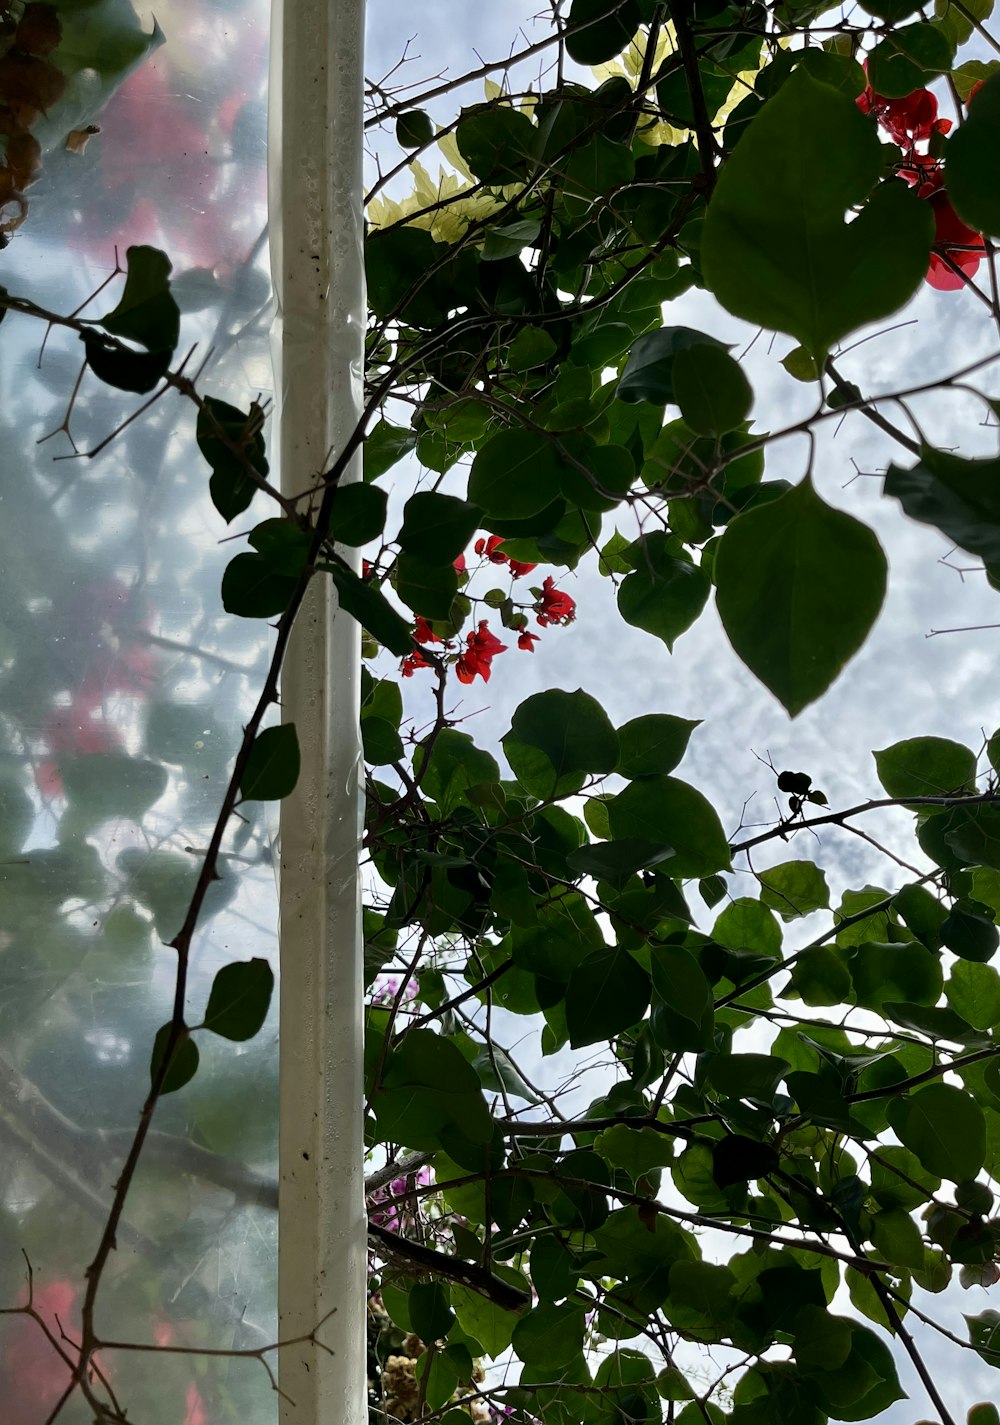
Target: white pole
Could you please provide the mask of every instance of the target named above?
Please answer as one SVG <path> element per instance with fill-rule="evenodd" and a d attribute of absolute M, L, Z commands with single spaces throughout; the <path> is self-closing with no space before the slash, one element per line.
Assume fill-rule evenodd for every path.
<path fill-rule="evenodd" d="M 279 1327 L 282 1340 L 309 1333 L 333 1310 L 318 1334 L 333 1355 L 309 1343 L 280 1351 L 279 1366 L 283 1422 L 293 1425 L 366 1425 L 366 1224 L 363 1186 L 362 947 L 358 864 L 360 831 L 359 632 L 354 621 L 337 612 L 329 579 L 316 578 L 294 630 L 282 679 L 282 717 L 296 725 L 303 760 L 298 787 L 281 807 L 280 949 L 280 1136 Z M 274 347 L 282 489 L 297 495 L 330 463 L 356 425 L 361 410 L 365 316 L 362 213 L 363 71 L 364 0 L 276 0 L 271 55 L 270 214 L 272 266 L 278 305 Z M 344 478 L 359 478 L 357 461 Z"/>

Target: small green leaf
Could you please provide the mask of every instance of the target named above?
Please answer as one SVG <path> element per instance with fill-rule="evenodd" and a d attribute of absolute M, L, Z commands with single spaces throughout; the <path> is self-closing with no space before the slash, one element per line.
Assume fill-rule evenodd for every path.
<path fill-rule="evenodd" d="M 864 642 L 883 604 L 888 564 L 874 532 L 850 516 L 823 503 L 807 479 L 775 500 L 744 512 L 728 525 L 718 548 L 714 566 L 719 614 L 729 640 L 740 658 L 794 716 L 823 694 Z"/>
<path fill-rule="evenodd" d="M 375 480 L 385 473 L 416 446 L 418 434 L 409 428 L 395 426 L 383 419 L 379 421 L 365 439 L 363 453 L 364 481 Z"/>
<path fill-rule="evenodd" d="M 992 1309 L 981 1312 L 978 1316 L 965 1316 L 971 1342 L 984 1361 L 995 1369 L 1000 1369 L 1000 1313 Z"/>
<path fill-rule="evenodd" d="M 397 119 L 395 133 L 397 143 L 403 148 L 412 149 L 421 148 L 430 144 L 434 138 L 434 129 L 431 119 L 425 111 L 416 109 L 404 112 Z"/>
<path fill-rule="evenodd" d="M 970 1094 L 949 1084 L 937 1083 L 924 1087 L 907 1097 L 891 1099 L 887 1111 L 889 1122 L 904 1146 L 910 1149 L 929 1172 L 953 1182 L 975 1178 L 983 1166 L 986 1152 L 986 1126 L 982 1110 Z"/>
<path fill-rule="evenodd" d="M 1000 1023 L 1000 977 L 995 970 L 984 964 L 963 960 L 953 966 L 945 987 L 945 993 L 951 1007 L 966 1021 L 976 1029 L 987 1030 Z"/>
<path fill-rule="evenodd" d="M 824 871 L 810 861 L 789 861 L 757 873 L 761 886 L 760 900 L 787 921 L 829 907 L 829 889 Z"/>
<path fill-rule="evenodd" d="M 678 353 L 673 363 L 672 376 L 675 399 L 688 426 L 696 433 L 716 437 L 737 429 L 749 416 L 753 402 L 752 388 L 740 366 L 722 347 L 700 343 Z"/>
<path fill-rule="evenodd" d="M 221 968 L 215 975 L 202 1027 L 230 1040 L 240 1042 L 251 1039 L 259 1032 L 267 1016 L 274 984 L 273 973 L 267 961 L 261 958 L 254 958 L 248 961 L 231 963 Z"/>
<path fill-rule="evenodd" d="M 194 1077 L 199 1065 L 199 1051 L 186 1026 L 184 1026 L 172 1053 L 160 1090 L 161 1094 L 173 1093 L 183 1087 Z M 150 1062 L 150 1080 L 154 1084 L 160 1071 L 173 1025 L 169 1022 L 162 1026 L 156 1035 Z"/>
<path fill-rule="evenodd" d="M 240 784 L 240 792 L 243 800 L 279 800 L 289 795 L 294 789 L 299 776 L 301 761 L 296 729 L 293 723 L 286 723 L 279 726 L 268 728 L 258 734 L 254 740 Z"/>
<path fill-rule="evenodd" d="M 496 185 L 519 182 L 526 176 L 539 133 L 526 114 L 508 105 L 490 105 L 463 110 L 455 135 L 460 153 L 474 175 L 485 183 Z"/>
<path fill-rule="evenodd" d="M 199 449 L 211 467 L 210 492 L 213 504 L 228 524 L 248 507 L 258 487 L 254 480 L 247 475 L 243 461 L 227 442 L 232 442 L 242 453 L 245 461 L 263 478 L 268 472 L 263 433 L 263 411 L 255 402 L 247 414 L 226 402 L 207 396 L 198 412 L 196 436 Z"/>
<path fill-rule="evenodd" d="M 148 352 L 173 352 L 179 339 L 180 312 L 170 292 L 169 276 L 173 266 L 166 254 L 150 246 L 130 246 L 126 252 L 127 272 L 124 290 L 116 308 L 100 320 L 100 324 L 113 336 L 133 341 L 145 347 Z"/>
<path fill-rule="evenodd" d="M 679 558 L 681 548 L 678 541 L 661 530 L 644 536 L 630 551 L 634 567 L 621 584 L 618 591 L 618 607 L 624 621 L 661 639 L 671 652 L 678 637 L 694 623 L 704 608 L 712 585 L 705 572 L 685 555 Z"/>
<path fill-rule="evenodd" d="M 821 372 L 817 361 L 802 345 L 794 347 L 783 359 L 781 363 L 784 368 L 795 380 L 806 383 L 816 382 L 820 379 Z"/>

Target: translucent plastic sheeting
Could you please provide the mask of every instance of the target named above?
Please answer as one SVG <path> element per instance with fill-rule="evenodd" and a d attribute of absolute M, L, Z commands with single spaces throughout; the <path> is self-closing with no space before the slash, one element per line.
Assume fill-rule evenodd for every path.
<path fill-rule="evenodd" d="M 166 944 L 179 928 L 268 652 L 266 626 L 224 614 L 218 590 L 233 547 L 220 541 L 272 513 L 262 498 L 229 530 L 208 500 L 208 469 L 195 444 L 195 408 L 171 393 L 86 459 L 142 402 L 83 373 L 76 334 L 56 328 L 41 352 L 45 323 L 9 313 L 0 330 L 0 1306 L 24 1303 L 30 1261 L 36 1307 L 54 1332 L 76 1340 L 84 1281 L 148 1084 L 152 1038 L 170 1016 L 176 955 Z M 149 242 L 170 254 L 182 316 L 180 355 L 198 343 L 188 370 L 209 357 L 199 388 L 245 408 L 269 388 L 268 334 L 271 317 L 265 221 L 267 18 L 259 5 L 164 0 L 155 11 L 163 42 L 136 67 L 97 118 L 101 132 L 64 146 L 119 70 L 142 53 L 155 22 L 120 0 L 57 3 L 76 55 L 75 78 L 39 126 L 44 168 L 27 192 L 28 214 L 0 256 L 0 285 L 61 314 L 75 310 L 115 269 L 115 248 Z M 277 1006 L 262 1031 L 244 1045 L 202 1033 L 199 1073 L 160 1104 L 98 1300 L 97 1327 L 104 1340 L 253 1351 L 276 1340 Z M 146 1425 L 270 1425 L 278 1402 L 259 1359 L 107 1350 L 98 1358 L 109 1387 L 129 1417 Z M 198 1023 L 217 967 L 256 955 L 276 964 L 276 897 L 265 803 L 248 803 L 227 830 L 221 871 L 195 939 L 188 1019 Z M 68 1380 L 68 1368 L 34 1320 L 0 1317 L 0 1417 L 6 1425 L 42 1425 Z M 122 290 L 120 277 L 84 311 L 108 312 Z M 93 1419 L 77 1398 L 59 1416 L 66 1423 Z"/>
<path fill-rule="evenodd" d="M 366 1224 L 363 1184 L 363 1079 L 362 958 L 359 873 L 361 748 L 358 723 L 360 650 L 358 625 L 336 611 L 331 582 L 315 580 L 293 634 L 282 680 L 282 716 L 296 725 L 303 761 L 296 792 L 281 805 L 282 977 L 280 1323 L 284 1340 L 308 1334 L 321 1322 L 322 1349 L 309 1341 L 281 1353 L 282 1417 L 299 1425 L 359 1425 L 367 1416 L 366 1293 Z M 361 194 L 364 0 L 278 0 L 272 44 L 271 219 L 272 261 L 278 306 L 274 338 L 282 490 L 315 512 L 322 497 L 322 475 L 347 444 L 360 419 L 366 319 Z M 342 479 L 360 479 L 360 460 L 354 459 Z"/>

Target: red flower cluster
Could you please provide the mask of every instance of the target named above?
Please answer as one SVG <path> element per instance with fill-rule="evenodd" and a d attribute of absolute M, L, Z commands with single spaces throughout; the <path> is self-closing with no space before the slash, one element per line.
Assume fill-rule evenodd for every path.
<path fill-rule="evenodd" d="M 935 251 L 931 256 L 926 281 L 937 290 L 957 290 L 977 271 L 984 247 L 982 235 L 963 222 L 950 202 L 945 187 L 943 165 L 932 153 L 918 150 L 917 144 L 929 144 L 935 136 L 947 134 L 952 127 L 952 120 L 939 117 L 936 95 L 923 88 L 901 98 L 889 99 L 876 93 L 869 84 L 856 102 L 862 112 L 874 114 L 880 126 L 902 150 L 905 162 L 898 172 L 930 204 L 935 220 Z"/>
<path fill-rule="evenodd" d="M 575 600 L 563 591 L 555 589 L 553 576 L 549 576 L 544 579 L 541 591 L 536 591 L 539 595 L 539 601 L 536 605 L 538 624 L 543 627 L 553 624 L 567 625 L 574 620 L 576 608 Z"/>
<path fill-rule="evenodd" d="M 503 540 L 501 536 L 493 535 L 486 538 L 481 538 L 477 540 L 474 546 L 475 553 L 485 557 L 493 564 L 508 564 L 514 578 L 519 578 L 531 572 L 538 566 L 534 563 L 528 563 L 511 558 L 500 550 Z"/>
<path fill-rule="evenodd" d="M 492 674 L 492 658 L 508 649 L 490 630 L 486 619 L 480 620 L 475 630 L 466 635 L 465 643 L 452 657 L 459 682 L 470 684 L 477 675 L 487 682 Z M 556 588 L 553 576 L 546 576 L 541 588 L 531 589 L 536 601 L 533 606 L 539 626 L 545 627 L 554 624 L 567 625 L 575 619 L 576 606 L 573 597 Z M 439 635 L 427 618 L 417 616 L 412 634 L 416 648 L 402 659 L 401 676 L 410 677 L 417 669 L 434 666 L 423 650 L 426 645 L 438 644 L 446 651 L 455 650 L 455 644 Z M 517 632 L 517 648 L 531 653 L 540 636 L 527 630 L 525 613 L 511 616 L 508 626 Z M 498 554 L 492 537 L 477 542 L 476 552 L 485 554 L 492 563 L 506 562 L 508 557 Z M 528 569 L 536 566 L 522 566 Z"/>
<path fill-rule="evenodd" d="M 459 656 L 456 666 L 456 672 L 460 682 L 467 684 L 472 682 L 477 674 L 488 682 L 491 675 L 491 663 L 494 656 L 506 650 L 507 646 L 502 644 L 489 630 L 486 620 L 482 620 L 475 631 L 467 635 L 467 649 Z"/>

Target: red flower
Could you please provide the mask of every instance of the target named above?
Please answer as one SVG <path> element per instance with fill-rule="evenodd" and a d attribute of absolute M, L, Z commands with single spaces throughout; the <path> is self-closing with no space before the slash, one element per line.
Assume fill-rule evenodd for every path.
<path fill-rule="evenodd" d="M 863 113 L 873 113 L 880 125 L 899 146 L 909 152 L 917 142 L 927 141 L 936 133 L 946 134 L 952 128 L 952 121 L 938 117 L 937 97 L 929 90 L 919 89 L 904 97 L 887 98 L 872 90 L 870 84 L 856 102 Z"/>
<path fill-rule="evenodd" d="M 515 578 L 519 578 L 533 571 L 537 567 L 537 563 L 531 563 L 520 561 L 510 558 L 509 562 L 512 575 Z"/>
<path fill-rule="evenodd" d="M 462 573 L 466 572 L 466 561 L 464 553 L 458 556 L 453 562 L 453 566 L 458 572 Z"/>
<path fill-rule="evenodd" d="M 459 681 L 466 684 L 471 683 L 477 675 L 488 681 L 491 675 L 491 661 L 496 654 L 506 651 L 507 646 L 502 644 L 489 630 L 487 623 L 484 619 L 479 624 L 477 630 L 467 636 L 467 647 L 457 660 L 456 670 Z"/>
<path fill-rule="evenodd" d="M 967 277 L 971 277 L 977 270 L 982 257 L 984 244 L 982 235 L 964 223 L 953 207 L 943 186 L 928 197 L 935 218 L 935 246 L 943 249 L 951 263 L 937 252 L 932 253 L 926 280 L 935 290 L 956 290 L 965 285 L 963 278 L 950 263 L 956 264 Z M 961 250 L 974 247 L 975 251 Z"/>
<path fill-rule="evenodd" d="M 423 668 L 432 666 L 419 650 L 415 650 L 414 652 L 404 657 L 401 664 L 401 672 L 403 677 L 410 677 L 419 668 Z"/>
<path fill-rule="evenodd" d="M 518 638 L 518 648 L 525 651 L 534 652 L 533 644 L 539 641 L 539 636 L 531 633 L 526 630 L 521 632 Z"/>
<path fill-rule="evenodd" d="M 435 633 L 431 625 L 425 618 L 418 616 L 412 636 L 415 642 L 422 644 L 437 643 L 444 643 L 443 639 Z"/>
<path fill-rule="evenodd" d="M 503 542 L 502 536 L 492 535 L 487 538 L 481 538 L 477 540 L 474 546 L 476 554 L 485 556 L 491 563 L 500 564 L 508 562 L 507 556 L 499 551 L 499 547 Z"/>
<path fill-rule="evenodd" d="M 543 582 L 543 586 L 539 596 L 539 601 L 536 605 L 538 624 L 543 627 L 552 624 L 566 625 L 574 620 L 576 607 L 574 599 L 563 591 L 554 588 L 554 578 L 548 575 Z"/>

